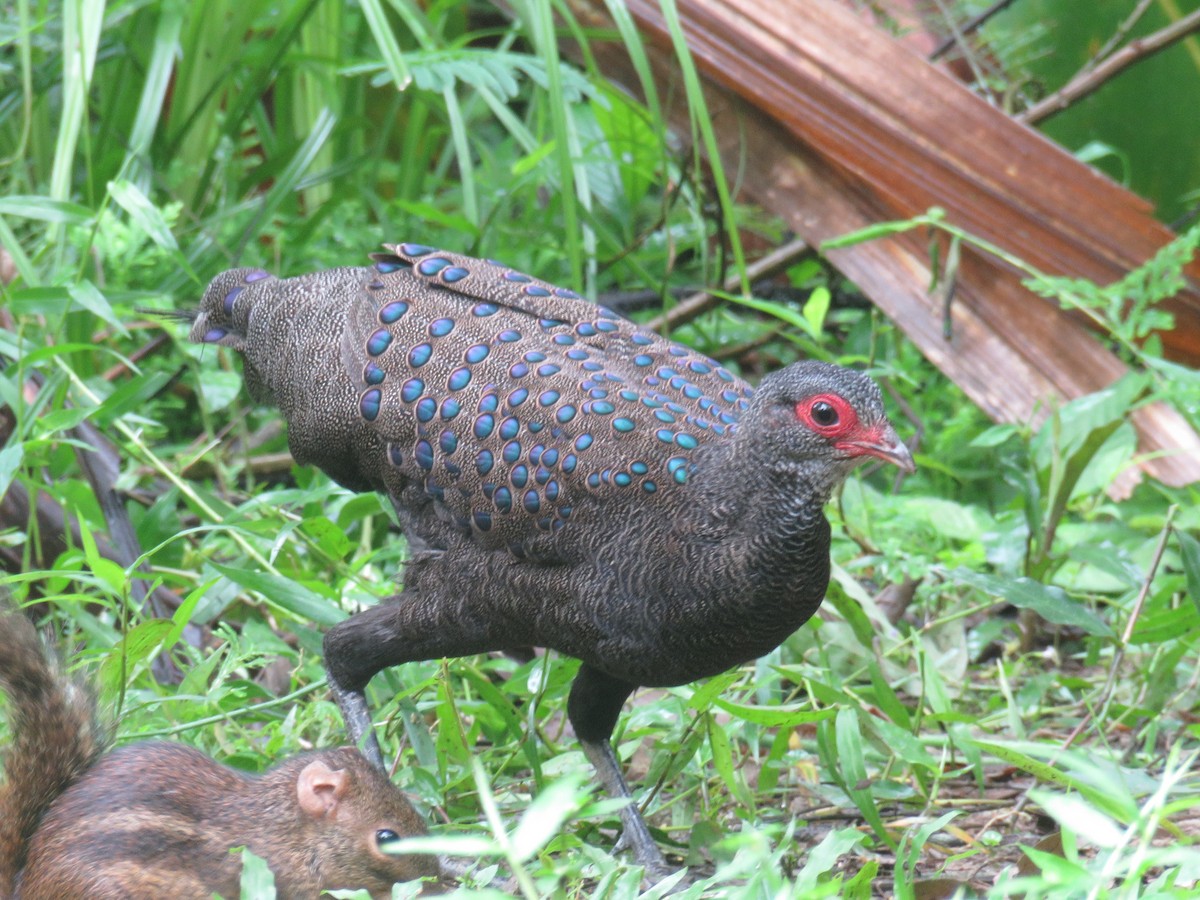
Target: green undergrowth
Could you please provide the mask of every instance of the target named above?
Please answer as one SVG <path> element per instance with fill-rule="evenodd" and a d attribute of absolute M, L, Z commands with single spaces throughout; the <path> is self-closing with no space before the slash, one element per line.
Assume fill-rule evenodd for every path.
<path fill-rule="evenodd" d="M 736 173 L 713 173 L 689 148 L 707 143 L 713 126 L 690 79 L 695 133 L 669 135 L 654 95 L 641 104 L 606 82 L 578 46 L 617 40 L 640 66 L 643 50 L 621 15 L 614 34 L 556 27 L 546 3 L 518 3 L 515 22 L 486 4 L 212 3 L 18 3 L 0 25 L 0 241 L 14 278 L 3 290 L 0 388 L 10 435 L 0 454 L 0 491 L 17 484 L 62 511 L 80 532 L 48 560 L 46 524 L 30 518 L 4 520 L 0 548 L 17 561 L 5 583 L 19 602 L 39 607 L 119 720 L 119 740 L 182 740 L 242 769 L 262 770 L 284 755 L 342 740 L 341 720 L 324 687 L 320 638 L 328 626 L 394 592 L 407 550 L 380 498 L 347 494 L 315 471 L 273 462 L 287 446 L 275 413 L 248 400 L 233 357 L 185 342 L 184 327 L 141 311 L 194 307 L 208 279 L 230 265 L 256 265 L 284 275 L 361 262 L 383 241 L 414 240 L 495 259 L 620 305 L 624 292 L 649 291 L 651 316 L 691 289 L 724 282 L 746 258 L 786 237 L 779 222 L 734 202 Z M 938 876 L 990 897 L 1187 897 L 1200 877 L 1197 699 L 1200 694 L 1200 509 L 1196 491 L 1128 481 L 1138 457 L 1130 410 L 1159 399 L 1200 425 L 1200 379 L 1161 358 L 1147 330 L 1168 325 L 1158 307 L 1200 239 L 1196 229 L 1117 290 L 1026 273 L 1035 289 L 1084 311 L 1134 368 L 1126 379 L 1021 426 L 993 425 L 816 254 L 802 258 L 747 303 L 722 305 L 673 333 L 751 379 L 803 356 L 867 368 L 883 382 L 899 433 L 919 436 L 916 476 L 862 469 L 830 505 L 835 573 L 822 613 L 766 658 L 703 683 L 635 695 L 615 737 L 660 844 L 692 870 L 681 897 L 916 897 L 917 882 Z M 551 654 L 522 663 L 500 655 L 412 664 L 379 675 L 370 690 L 396 779 L 433 825 L 428 847 L 478 864 L 456 896 L 501 896 L 492 879 L 521 896 L 646 897 L 637 868 L 614 856 L 616 806 L 593 789 L 585 757 L 563 726 L 574 662 Z M 133 591 L 134 571 L 103 556 L 109 522 L 79 463 L 84 421 L 114 444 L 115 481 L 153 580 L 180 598 L 173 618 L 148 616 Z M 270 896 L 270 875 L 248 858 L 245 896 Z M 150 666 L 165 654 L 178 661 L 180 684 L 160 684 Z M 935 212 L 903 227 L 954 229 Z M 188 622 L 206 626 L 201 647 L 189 641 Z"/>

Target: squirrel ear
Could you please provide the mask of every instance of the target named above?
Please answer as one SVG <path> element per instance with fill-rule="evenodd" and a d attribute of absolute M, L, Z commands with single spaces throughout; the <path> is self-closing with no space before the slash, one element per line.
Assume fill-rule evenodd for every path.
<path fill-rule="evenodd" d="M 314 760 L 306 765 L 299 774 L 296 785 L 298 802 L 303 811 L 314 818 L 320 818 L 330 814 L 335 810 L 348 786 L 348 773 L 342 769 L 331 769 L 324 761 Z"/>

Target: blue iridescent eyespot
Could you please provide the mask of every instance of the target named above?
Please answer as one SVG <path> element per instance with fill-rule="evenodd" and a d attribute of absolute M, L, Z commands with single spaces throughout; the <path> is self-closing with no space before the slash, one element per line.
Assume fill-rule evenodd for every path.
<path fill-rule="evenodd" d="M 489 346 L 484 344 L 477 344 L 469 347 L 464 356 L 466 362 L 473 365 L 481 362 L 489 356 L 490 352 Z"/>
<path fill-rule="evenodd" d="M 501 422 L 499 433 L 502 440 L 509 440 L 516 437 L 520 430 L 520 422 L 514 417 L 507 417 Z"/>
<path fill-rule="evenodd" d="M 524 293 L 530 296 L 539 297 L 546 297 L 550 296 L 550 292 L 546 289 L 538 285 L 528 284 L 523 289 Z"/>
<path fill-rule="evenodd" d="M 488 302 L 483 302 L 474 306 L 472 310 L 473 315 L 477 317 L 487 317 L 495 314 L 500 310 L 496 304 Z"/>
<path fill-rule="evenodd" d="M 516 462 L 521 457 L 522 451 L 522 447 L 520 443 L 514 440 L 506 444 L 502 451 L 502 459 L 506 462 L 511 464 Z"/>
<path fill-rule="evenodd" d="M 514 487 L 521 488 L 525 487 L 528 481 L 528 468 L 522 464 L 518 464 L 513 467 L 510 473 L 510 482 Z"/>
<path fill-rule="evenodd" d="M 426 342 L 415 346 L 409 352 L 408 359 L 410 366 L 414 368 L 419 368 L 427 363 L 432 356 L 432 346 Z"/>
<path fill-rule="evenodd" d="M 530 277 L 514 271 L 508 271 L 504 275 L 505 280 L 515 283 L 527 283 L 531 281 Z"/>
<path fill-rule="evenodd" d="M 439 318 L 429 323 L 428 330 L 429 334 L 433 337 L 443 337 L 451 333 L 455 326 L 455 321 L 450 318 Z"/>
<path fill-rule="evenodd" d="M 422 275 L 429 276 L 435 275 L 443 269 L 450 265 L 450 261 L 441 257 L 430 257 L 420 261 L 416 266 L 417 272 Z"/>
<path fill-rule="evenodd" d="M 380 310 L 378 314 L 379 321 L 384 325 L 392 324 L 399 320 L 408 310 L 409 306 L 406 302 L 400 301 L 393 301 L 384 305 Z"/>
<path fill-rule="evenodd" d="M 482 413 L 491 412 L 495 412 L 498 407 L 499 401 L 499 395 L 493 392 L 489 392 L 481 398 L 478 407 L 478 411 Z"/>
<path fill-rule="evenodd" d="M 495 489 L 492 498 L 493 503 L 499 511 L 506 513 L 510 511 L 512 507 L 512 495 L 510 489 L 501 485 Z"/>
<path fill-rule="evenodd" d="M 494 417 L 490 414 L 481 414 L 475 420 L 473 430 L 476 437 L 482 440 L 487 438 L 491 433 L 494 427 L 495 421 Z"/>
<path fill-rule="evenodd" d="M 493 455 L 490 451 L 485 449 L 480 451 L 477 455 L 476 460 L 476 470 L 481 476 L 489 473 L 494 466 L 494 459 Z"/>
<path fill-rule="evenodd" d="M 448 388 L 452 391 L 458 391 L 463 389 L 470 383 L 472 376 L 472 370 L 466 367 L 460 367 L 451 373 L 447 382 Z"/>
<path fill-rule="evenodd" d="M 232 313 L 234 304 L 237 298 L 243 290 L 243 286 L 234 286 L 226 295 L 223 302 L 223 308 L 226 314 Z"/>
<path fill-rule="evenodd" d="M 576 438 L 574 446 L 576 450 L 581 452 L 589 448 L 593 442 L 593 435 L 584 433 L 580 435 Z"/>
<path fill-rule="evenodd" d="M 461 410 L 461 404 L 457 399 L 451 398 L 446 398 L 442 403 L 440 413 L 442 419 L 446 420 L 450 420 L 456 417 Z"/>
<path fill-rule="evenodd" d="M 472 522 L 480 531 L 489 531 L 492 525 L 492 518 L 489 512 L 483 511 L 476 511 L 472 513 Z"/>
<path fill-rule="evenodd" d="M 388 331 L 384 329 L 379 329 L 372 334 L 367 342 L 367 351 L 370 356 L 378 356 L 384 353 L 393 340 L 393 335 Z"/>
<path fill-rule="evenodd" d="M 439 443 L 440 449 L 447 455 L 455 453 L 458 443 L 458 439 L 456 434 L 452 431 L 446 430 L 441 433 Z"/>
<path fill-rule="evenodd" d="M 559 392 L 553 390 L 549 390 L 539 394 L 538 403 L 542 406 L 549 406 L 554 404 L 559 398 Z"/>
<path fill-rule="evenodd" d="M 363 379 L 366 384 L 371 385 L 377 385 L 381 383 L 385 380 L 385 373 L 383 369 L 373 362 L 369 362 L 364 368 Z"/>
<path fill-rule="evenodd" d="M 376 388 L 364 392 L 360 400 L 360 411 L 363 417 L 368 421 L 372 421 L 377 417 L 381 407 L 382 393 L 380 389 Z"/>
<path fill-rule="evenodd" d="M 538 511 L 540 507 L 540 498 L 536 490 L 530 489 L 524 493 L 523 503 L 525 510 L 530 513 L 534 513 Z"/>
<path fill-rule="evenodd" d="M 402 385 L 401 392 L 401 399 L 407 403 L 411 403 L 419 399 L 424 392 L 425 385 L 421 379 L 413 378 L 408 380 Z"/>
<path fill-rule="evenodd" d="M 417 442 L 414 451 L 414 459 L 421 468 L 427 471 L 432 469 L 434 457 L 432 445 L 427 441 L 422 439 Z"/>
<path fill-rule="evenodd" d="M 422 398 L 417 404 L 416 409 L 416 417 L 419 422 L 428 422 L 432 420 L 437 410 L 437 402 L 431 397 L 426 397 Z"/>
<path fill-rule="evenodd" d="M 452 266 L 442 270 L 441 277 L 445 283 L 452 284 L 457 282 L 468 276 L 470 273 L 468 269 L 456 266 Z"/>
<path fill-rule="evenodd" d="M 521 405 L 529 397 L 529 391 L 525 388 L 518 388 L 511 392 L 507 398 L 507 402 L 510 407 L 515 408 Z"/>
<path fill-rule="evenodd" d="M 407 242 L 399 244 L 399 249 L 404 255 L 411 256 L 422 256 L 434 252 L 434 248 L 417 243 Z"/>
<path fill-rule="evenodd" d="M 616 431 L 624 433 L 629 432 L 634 430 L 636 426 L 634 421 L 628 418 L 623 417 L 619 417 L 612 420 L 612 426 Z"/>

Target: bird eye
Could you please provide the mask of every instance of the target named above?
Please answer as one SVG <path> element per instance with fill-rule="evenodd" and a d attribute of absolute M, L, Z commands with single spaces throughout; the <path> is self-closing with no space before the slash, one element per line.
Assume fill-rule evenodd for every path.
<path fill-rule="evenodd" d="M 824 427 L 831 427 L 837 425 L 839 421 L 839 415 L 836 409 L 828 401 L 820 400 L 811 405 L 810 413 L 814 422 L 818 425 Z"/>
<path fill-rule="evenodd" d="M 394 831 L 390 829 L 378 829 L 375 834 L 375 838 L 377 843 L 381 848 L 385 848 L 389 844 L 394 843 L 400 840 L 400 836 Z"/>

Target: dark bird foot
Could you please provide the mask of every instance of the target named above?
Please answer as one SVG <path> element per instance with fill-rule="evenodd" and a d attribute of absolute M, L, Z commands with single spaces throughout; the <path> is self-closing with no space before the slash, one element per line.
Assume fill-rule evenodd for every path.
<path fill-rule="evenodd" d="M 629 803 L 620 810 L 623 827 L 623 833 L 614 849 L 614 853 L 626 849 L 632 850 L 636 862 L 645 868 L 647 881 L 653 883 L 673 874 L 674 870 L 667 864 L 661 852 L 655 843 L 623 777 L 611 744 L 608 740 L 598 741 L 581 741 L 582 747 L 607 792 L 613 797 L 629 799 Z"/>

